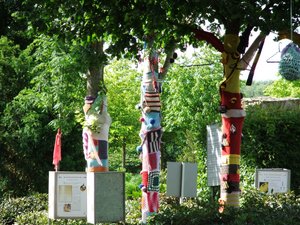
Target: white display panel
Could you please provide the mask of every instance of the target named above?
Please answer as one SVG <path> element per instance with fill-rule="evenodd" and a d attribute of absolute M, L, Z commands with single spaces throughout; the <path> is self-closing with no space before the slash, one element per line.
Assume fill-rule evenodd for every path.
<path fill-rule="evenodd" d="M 87 185 L 86 180 L 87 180 L 85 172 L 67 172 L 61 171 L 57 172 L 51 171 L 49 173 L 49 218 L 53 219 L 64 218 L 86 218 L 87 204 Z"/>
<path fill-rule="evenodd" d="M 276 193 L 284 193 L 289 191 L 290 189 L 290 170 L 286 169 L 277 168 L 273 169 L 257 169 L 256 172 L 255 186 L 261 191 L 269 194 Z"/>
<path fill-rule="evenodd" d="M 217 124 L 213 124 L 206 127 L 207 131 L 207 178 L 208 186 L 219 186 L 220 184 L 220 178 L 219 173 L 220 175 L 221 154 L 221 141 L 222 133 L 220 127 L 221 126 Z"/>
<path fill-rule="evenodd" d="M 197 163 L 175 162 L 167 162 L 167 196 L 184 197 L 196 197 L 197 195 Z"/>

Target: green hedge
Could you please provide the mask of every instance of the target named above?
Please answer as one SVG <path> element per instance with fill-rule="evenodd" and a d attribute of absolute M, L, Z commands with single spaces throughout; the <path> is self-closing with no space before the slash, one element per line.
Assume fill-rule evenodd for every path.
<path fill-rule="evenodd" d="M 149 219 L 149 224 L 162 225 L 177 224 L 202 225 L 282 225 L 291 224 L 296 225 L 300 224 L 300 197 L 291 192 L 290 193 L 269 195 L 261 193 L 254 189 L 247 189 L 242 192 L 240 208 L 233 208 L 227 207 L 223 213 L 219 213 L 218 209 L 218 205 L 216 201 L 205 198 L 189 199 L 180 206 L 178 198 L 167 197 L 161 193 L 160 205 L 161 203 L 160 212 Z M 4 225 L 13 224 L 24 225 L 33 224 L 44 225 L 48 224 L 47 203 L 47 194 L 36 194 L 28 197 L 11 199 L 7 199 L 0 204 L 0 223 Z M 126 224 L 139 224 L 141 215 L 140 210 L 140 198 L 129 200 L 126 201 Z M 85 219 L 75 220 L 59 219 L 61 220 L 51 220 L 51 224 L 56 225 L 66 224 L 71 225 L 82 225 L 87 224 Z"/>
<path fill-rule="evenodd" d="M 225 208 L 224 213 L 219 213 L 218 206 L 216 202 L 193 200 L 195 201 L 189 200 L 181 205 L 179 205 L 177 201 L 173 199 L 167 198 L 162 201 L 160 212 L 151 218 L 150 224 L 161 225 L 170 225 L 168 224 L 179 225 L 185 224 L 194 225 L 271 225 L 284 225 L 291 224 L 295 225 L 300 224 L 300 198 L 293 193 L 270 195 L 260 193 L 256 190 L 248 190 L 243 192 L 241 199 L 241 208 Z"/>
<path fill-rule="evenodd" d="M 16 218 L 21 215 L 24 214 L 34 211 L 41 212 L 39 211 L 47 210 L 48 206 L 48 198 L 46 194 L 34 194 L 34 195 L 26 197 L 14 198 L 10 198 L 8 197 L 1 201 L 0 206 L 0 224 L 6 225 L 7 224 L 14 224 Z"/>
<path fill-rule="evenodd" d="M 275 107 L 267 107 L 263 108 L 258 106 L 247 107 L 247 114 L 243 129 L 243 137 L 241 149 L 242 153 L 242 163 L 253 168 L 285 168 L 291 170 L 291 187 L 296 193 L 300 193 L 300 167 L 299 160 L 300 154 L 299 150 L 300 136 L 300 110 L 286 109 Z"/>

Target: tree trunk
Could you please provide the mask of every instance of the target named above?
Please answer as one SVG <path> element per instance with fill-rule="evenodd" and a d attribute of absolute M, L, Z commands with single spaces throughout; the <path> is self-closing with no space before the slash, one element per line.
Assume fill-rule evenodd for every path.
<path fill-rule="evenodd" d="M 142 66 L 143 74 L 143 78 L 141 84 L 141 100 L 140 104 L 142 113 L 141 123 L 142 123 L 140 132 L 141 144 L 138 148 L 142 162 L 142 172 L 141 170 L 142 182 L 141 186 L 142 194 L 142 200 L 141 204 L 142 212 L 142 222 L 146 223 L 149 214 L 157 212 L 159 207 L 159 185 L 160 163 L 160 150 L 161 136 L 162 134 L 160 121 L 161 119 L 160 106 L 160 85 L 158 79 L 158 53 L 148 46 L 148 48 L 144 50 L 143 62 Z"/>
<path fill-rule="evenodd" d="M 224 69 L 224 78 L 220 86 L 221 103 L 220 110 L 222 117 L 222 143 L 221 166 L 221 194 L 220 201 L 221 205 L 225 204 L 226 205 L 238 207 L 239 205 L 240 191 L 239 185 L 240 181 L 240 149 L 241 145 L 242 129 L 244 118 L 246 114 L 242 107 L 241 100 L 242 99 L 240 91 L 240 71 L 245 69 L 253 57 L 260 43 L 265 37 L 267 35 L 260 34 L 252 44 L 244 55 L 242 60 L 240 60 L 240 54 L 237 50 L 239 43 L 239 38 L 237 35 L 227 34 L 224 41 L 224 51 L 222 54 L 222 61 Z"/>
<path fill-rule="evenodd" d="M 107 111 L 107 106 L 106 91 L 103 78 L 104 68 L 104 62 L 100 59 L 103 59 L 104 54 L 103 49 L 103 42 L 97 42 L 91 45 L 91 50 L 92 54 L 90 58 L 91 63 L 87 72 L 87 95 L 85 99 L 84 111 L 85 115 L 85 123 L 82 136 L 83 138 L 83 145 L 84 155 L 87 162 L 87 171 L 92 172 L 105 172 L 109 170 L 108 155 L 108 140 L 109 128 L 111 123 L 111 119 Z"/>
<path fill-rule="evenodd" d="M 222 143 L 221 166 L 221 192 L 220 203 L 225 205 L 238 207 L 239 205 L 240 190 L 239 186 L 240 180 L 240 152 L 242 129 L 245 113 L 241 105 L 240 82 L 239 75 L 240 77 L 240 71 L 238 65 L 240 59 L 240 55 L 237 49 L 239 43 L 239 39 L 237 35 L 227 34 L 224 41 L 224 51 L 222 54 L 222 61 L 224 68 L 224 79 L 220 86 L 221 103 L 220 110 L 222 117 Z"/>
<path fill-rule="evenodd" d="M 87 72 L 87 95 L 90 95 L 96 97 L 101 87 L 100 85 L 104 85 L 104 79 L 103 81 L 104 75 L 104 62 L 101 61 L 101 57 L 102 59 L 104 54 L 103 49 L 103 42 L 96 42 L 91 45 L 91 52 L 92 50 L 93 54 L 90 59 L 94 62 L 92 63 L 91 63 Z M 98 59 L 92 59 L 93 56 L 94 57 L 100 58 Z"/>

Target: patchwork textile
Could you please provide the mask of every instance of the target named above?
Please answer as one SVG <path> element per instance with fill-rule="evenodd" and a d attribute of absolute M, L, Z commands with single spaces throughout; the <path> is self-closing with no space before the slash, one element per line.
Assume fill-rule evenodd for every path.
<path fill-rule="evenodd" d="M 238 118 L 230 118 L 222 117 L 223 131 L 222 129 L 223 134 L 222 138 L 223 138 L 223 146 L 222 150 L 223 154 L 240 154 L 241 139 L 242 133 L 242 128 L 244 120 L 244 117 Z M 224 141 L 225 138 L 226 141 Z"/>
<path fill-rule="evenodd" d="M 242 96 L 240 92 L 240 74 L 239 65 L 240 55 L 237 48 L 239 45 L 239 37 L 236 35 L 226 34 L 224 41 L 224 52 L 222 52 L 222 61 L 224 69 L 224 78 L 220 86 L 220 92 L 221 98 L 220 111 L 222 118 L 222 140 L 221 163 L 220 184 L 221 182 L 221 194 L 219 202 L 220 204 L 220 212 L 224 210 L 224 205 L 231 206 L 238 206 L 239 202 L 240 190 L 239 186 L 240 180 L 240 173 L 239 169 L 240 162 L 241 144 L 242 130 L 245 114 L 244 110 L 242 108 L 241 100 Z"/>
<path fill-rule="evenodd" d="M 160 156 L 160 151 L 158 151 L 154 153 L 149 153 L 148 156 L 148 161 L 149 163 L 148 162 L 149 170 L 151 171 L 155 170 L 159 170 Z"/>
<path fill-rule="evenodd" d="M 143 53 L 147 54 L 143 56 L 144 61 L 142 65 L 143 67 L 143 78 L 141 84 L 141 92 L 140 107 L 142 114 L 142 118 L 140 119 L 141 125 L 140 137 L 142 144 L 138 147 L 140 155 L 140 159 L 142 160 L 142 173 L 141 171 L 142 183 L 140 186 L 142 194 L 141 209 L 142 207 L 142 223 L 146 224 L 149 215 L 157 212 L 159 207 L 159 191 L 160 157 L 160 147 L 162 133 L 161 128 L 161 117 L 160 110 L 161 112 L 160 91 L 161 89 L 158 80 L 158 74 L 157 70 L 158 66 L 158 55 L 156 51 L 146 49 Z"/>
<path fill-rule="evenodd" d="M 157 212 L 159 207 L 159 193 L 157 192 L 147 192 L 147 199 L 148 205 L 148 209 L 150 213 L 155 212 Z"/>
<path fill-rule="evenodd" d="M 149 154 L 150 153 L 152 153 L 160 151 L 161 134 L 161 130 L 159 129 L 160 130 L 151 131 L 147 132 L 146 142 Z"/>

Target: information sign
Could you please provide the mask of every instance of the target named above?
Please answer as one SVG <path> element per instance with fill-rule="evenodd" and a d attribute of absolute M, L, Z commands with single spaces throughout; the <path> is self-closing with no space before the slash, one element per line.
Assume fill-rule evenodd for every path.
<path fill-rule="evenodd" d="M 270 169 L 256 169 L 255 186 L 262 192 L 264 192 L 269 194 L 276 193 L 284 193 L 289 191 L 290 187 L 290 170 L 287 169 L 277 168 Z"/>

